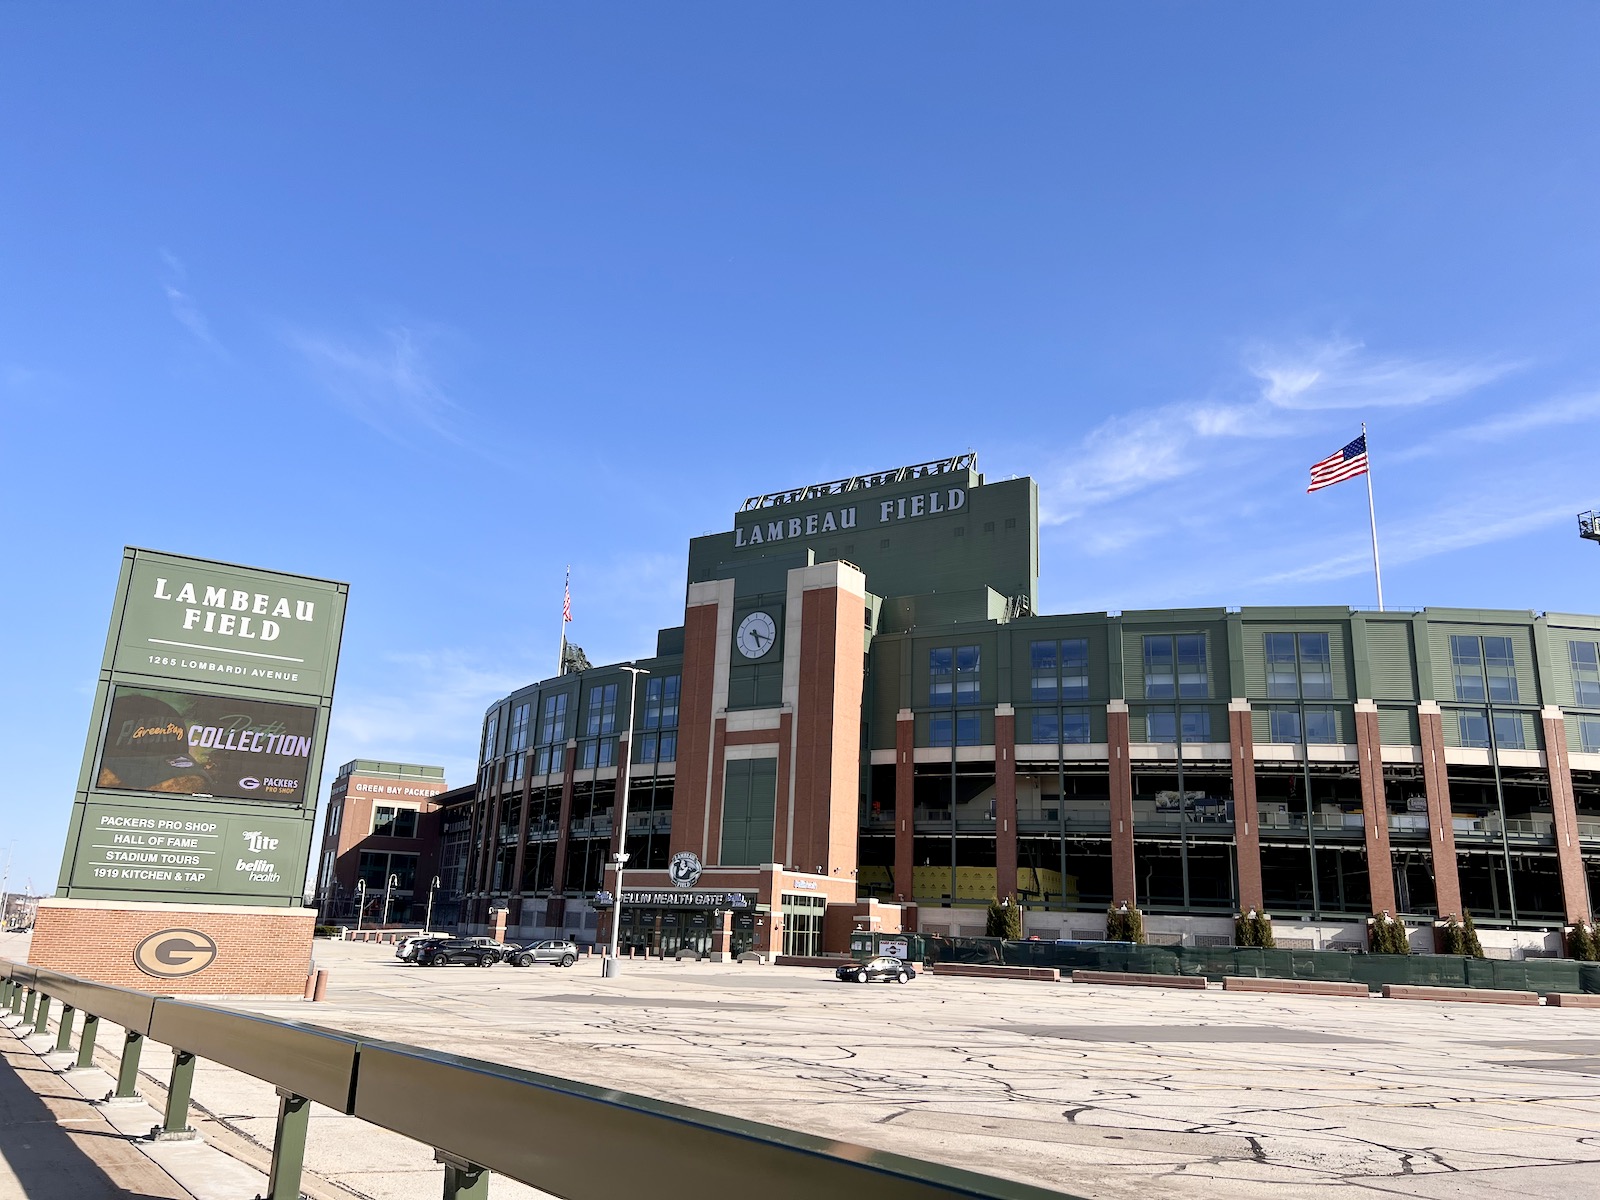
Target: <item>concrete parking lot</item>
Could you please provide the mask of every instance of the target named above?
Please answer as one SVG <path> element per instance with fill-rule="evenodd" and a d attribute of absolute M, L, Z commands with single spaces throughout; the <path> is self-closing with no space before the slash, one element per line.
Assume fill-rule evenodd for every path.
<path fill-rule="evenodd" d="M 254 997 L 219 1003 L 507 1063 L 1040 1184 L 1087 1197 L 1417 1196 L 1600 1196 L 1600 1011 L 1244 994 L 923 977 L 907 986 L 838 984 L 822 971 L 733 964 L 630 962 L 619 980 L 602 980 L 597 959 L 573 967 L 419 969 L 396 962 L 389 947 L 318 942 L 317 959 L 333 979 L 326 1003 Z M 427 1148 L 319 1109 L 308 1146 L 308 1195 L 396 1200 L 438 1195 L 438 1171 Z M 273 1089 L 211 1064 L 202 1064 L 194 1088 L 206 1134 L 244 1158 L 272 1140 Z M 146 1054 L 147 1094 L 165 1077 L 166 1056 L 154 1047 Z M 492 1193 L 506 1200 L 532 1191 L 497 1179 Z"/>
<path fill-rule="evenodd" d="M 1600 1011 L 1243 994 L 923 977 L 906 986 L 838 984 L 821 971 L 736 964 L 636 962 L 608 981 L 591 958 L 572 968 L 417 969 L 396 962 L 388 948 L 318 943 L 317 963 L 333 973 L 327 1002 L 245 1000 L 244 1007 L 499 1061 L 1098 1197 L 1277 1196 L 1315 1189 L 1332 1195 L 1437 1197 L 1550 1194 L 1600 1197 Z"/>

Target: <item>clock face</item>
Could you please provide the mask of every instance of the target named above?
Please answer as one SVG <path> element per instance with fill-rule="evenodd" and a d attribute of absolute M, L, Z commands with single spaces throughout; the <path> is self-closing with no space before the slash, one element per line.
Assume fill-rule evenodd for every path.
<path fill-rule="evenodd" d="M 769 652 L 776 640 L 776 627 L 773 618 L 765 612 L 758 611 L 748 614 L 741 622 L 736 633 L 736 644 L 742 654 L 749 659 L 760 659 Z"/>

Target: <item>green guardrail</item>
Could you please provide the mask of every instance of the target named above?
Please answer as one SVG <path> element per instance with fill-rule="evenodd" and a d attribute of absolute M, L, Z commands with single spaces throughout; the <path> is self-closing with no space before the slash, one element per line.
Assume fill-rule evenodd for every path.
<path fill-rule="evenodd" d="M 1561 959 L 1488 960 L 1449 955 L 1385 955 L 1355 952 L 1225 947 L 1156 946 L 1111 942 L 1004 941 L 992 938 L 958 938 L 926 936 L 926 961 L 1046 967 L 1205 977 L 1214 981 L 1229 976 L 1366 983 L 1372 992 L 1393 984 L 1592 994 L 1600 993 L 1600 964 Z"/>
<path fill-rule="evenodd" d="M 102 1017 L 124 1026 L 127 1036 L 115 1096 L 134 1096 L 140 1049 L 146 1037 L 172 1047 L 175 1059 L 159 1138 L 194 1136 L 187 1123 L 195 1060 L 202 1058 L 276 1085 L 280 1100 L 268 1189 L 260 1200 L 299 1200 L 310 1104 L 314 1102 L 430 1146 L 444 1169 L 444 1200 L 484 1200 L 494 1172 L 568 1200 L 631 1200 L 660 1191 L 662 1181 L 714 1197 L 754 1191 L 765 1200 L 803 1200 L 854 1195 L 894 1200 L 1062 1200 L 1067 1194 L 741 1119 L 466 1057 L 104 985 L 0 959 L 0 1008 L 45 1033 L 51 1000 L 63 1005 L 56 1049 L 69 1050 L 73 1015 L 86 1017 L 77 1063 L 91 1065 L 94 1028 Z"/>

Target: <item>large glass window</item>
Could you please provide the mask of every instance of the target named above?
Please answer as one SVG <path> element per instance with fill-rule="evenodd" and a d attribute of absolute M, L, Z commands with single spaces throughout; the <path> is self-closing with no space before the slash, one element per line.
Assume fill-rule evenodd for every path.
<path fill-rule="evenodd" d="M 373 811 L 372 834 L 379 836 L 406 838 L 413 838 L 417 836 L 418 811 L 414 809 L 385 806 L 376 806 Z"/>
<path fill-rule="evenodd" d="M 1586 753 L 1600 753 L 1600 717 L 1584 715 L 1578 718 L 1579 738 L 1582 751 Z"/>
<path fill-rule="evenodd" d="M 1172 699 L 1176 696 L 1173 638 L 1165 636 L 1145 636 L 1143 641 L 1144 691 L 1146 699 Z"/>
<path fill-rule="evenodd" d="M 978 703 L 980 698 L 980 648 L 976 646 L 930 648 L 930 670 L 929 701 L 931 705 L 968 704 Z"/>
<path fill-rule="evenodd" d="M 1486 697 L 1480 642 L 1476 636 L 1452 635 L 1450 639 L 1452 667 L 1455 697 L 1459 702 L 1482 702 Z"/>
<path fill-rule="evenodd" d="M 1333 697 L 1333 685 L 1330 636 L 1326 633 L 1268 633 L 1264 635 L 1268 697 L 1279 699 L 1304 698 L 1311 699 L 1327 699 Z"/>
<path fill-rule="evenodd" d="M 1030 643 L 1030 656 L 1033 699 L 1046 701 L 1059 699 L 1072 700 L 1088 699 L 1088 640 L 1080 638 L 1060 641 L 1039 641 Z"/>
<path fill-rule="evenodd" d="M 956 704 L 974 704 L 980 701 L 980 680 L 979 675 L 980 651 L 978 646 L 956 647 L 955 655 L 956 675 Z"/>
<path fill-rule="evenodd" d="M 1330 707 L 1318 706 L 1306 706 L 1304 710 L 1305 739 L 1308 744 L 1335 744 L 1339 742 L 1339 726 L 1337 710 Z"/>
<path fill-rule="evenodd" d="M 511 721 L 508 731 L 507 753 L 519 753 L 526 749 L 528 744 L 529 719 L 531 706 L 528 702 L 513 707 Z"/>
<path fill-rule="evenodd" d="M 1030 715 L 1031 727 L 1030 743 L 1038 745 L 1063 744 L 1088 744 L 1091 740 L 1090 716 L 1087 710 L 1077 709 L 1034 710 Z"/>
<path fill-rule="evenodd" d="M 1176 635 L 1148 635 L 1143 638 L 1145 689 L 1147 699 L 1206 698 L 1209 694 L 1205 636 L 1197 634 Z"/>
<path fill-rule="evenodd" d="M 1511 638 L 1495 636 L 1483 638 L 1484 662 L 1487 677 L 1490 702 L 1514 704 L 1519 702 L 1518 687 Z"/>
<path fill-rule="evenodd" d="M 639 737 L 638 761 L 642 763 L 675 761 L 681 677 L 676 675 L 649 678 L 647 682 L 643 718 L 644 733 Z"/>
<path fill-rule="evenodd" d="M 1165 743 L 1175 742 L 1179 719 L 1179 714 L 1170 709 L 1152 709 L 1147 712 L 1147 737 L 1150 742 Z M 1207 742 L 1211 740 L 1210 713 L 1208 709 L 1183 707 L 1181 711 L 1182 740 L 1186 743 Z"/>
<path fill-rule="evenodd" d="M 1569 641 L 1568 645 L 1572 671 L 1575 703 L 1579 706 L 1600 708 L 1600 649 L 1594 641 Z"/>
<path fill-rule="evenodd" d="M 936 747 L 956 745 L 961 746 L 971 746 L 980 744 L 981 730 L 980 714 L 974 710 L 930 714 L 929 722 L 929 744 Z"/>
<path fill-rule="evenodd" d="M 1475 709 L 1458 712 L 1460 743 L 1463 747 L 1490 748 L 1489 725 L 1489 715 L 1486 710 Z M 1519 713 L 1495 713 L 1493 718 L 1494 742 L 1498 749 L 1525 749 L 1526 745 L 1523 723 Z"/>
<path fill-rule="evenodd" d="M 539 737 L 540 744 L 548 744 L 565 741 L 565 719 L 568 697 L 565 693 L 546 698 L 543 711 Z"/>
<path fill-rule="evenodd" d="M 1272 706 L 1268 708 L 1269 726 L 1269 739 L 1270 743 L 1289 744 L 1299 744 L 1301 740 L 1301 727 L 1300 714 L 1298 708 L 1287 706 Z"/>
<path fill-rule="evenodd" d="M 929 649 L 929 704 L 937 706 L 948 706 L 952 701 L 954 685 L 954 652 L 951 647 Z"/>
<path fill-rule="evenodd" d="M 1051 641 L 1037 641 L 1030 644 L 1030 657 L 1032 676 L 1032 699 L 1048 701 L 1057 699 L 1059 692 L 1059 668 L 1058 643 Z M 1051 738 L 1035 740 L 1055 740 Z"/>
<path fill-rule="evenodd" d="M 613 684 L 591 686 L 588 691 L 586 735 L 592 737 L 615 733 L 616 718 L 617 684 Z"/>
<path fill-rule="evenodd" d="M 1266 633 L 1264 637 L 1267 677 L 1267 695 L 1271 698 L 1298 698 L 1298 682 L 1295 643 L 1294 635 L 1287 633 Z"/>
<path fill-rule="evenodd" d="M 498 709 L 486 718 L 480 757 L 480 762 L 486 762 L 493 757 L 495 751 L 498 726 Z"/>

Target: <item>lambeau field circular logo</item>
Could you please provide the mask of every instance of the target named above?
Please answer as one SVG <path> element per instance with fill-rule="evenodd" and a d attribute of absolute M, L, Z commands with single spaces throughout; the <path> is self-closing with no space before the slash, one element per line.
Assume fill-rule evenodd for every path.
<path fill-rule="evenodd" d="M 190 928 L 175 928 L 159 931 L 144 938 L 136 947 L 133 954 L 135 965 L 144 973 L 161 979 L 174 979 L 194 975 L 209 967 L 216 959 L 218 952 L 217 944 L 208 934 Z"/>
<path fill-rule="evenodd" d="M 670 861 L 668 871 L 670 879 L 677 887 L 686 889 L 694 886 L 702 872 L 702 865 L 697 855 L 689 851 L 682 851 L 673 855 Z"/>

